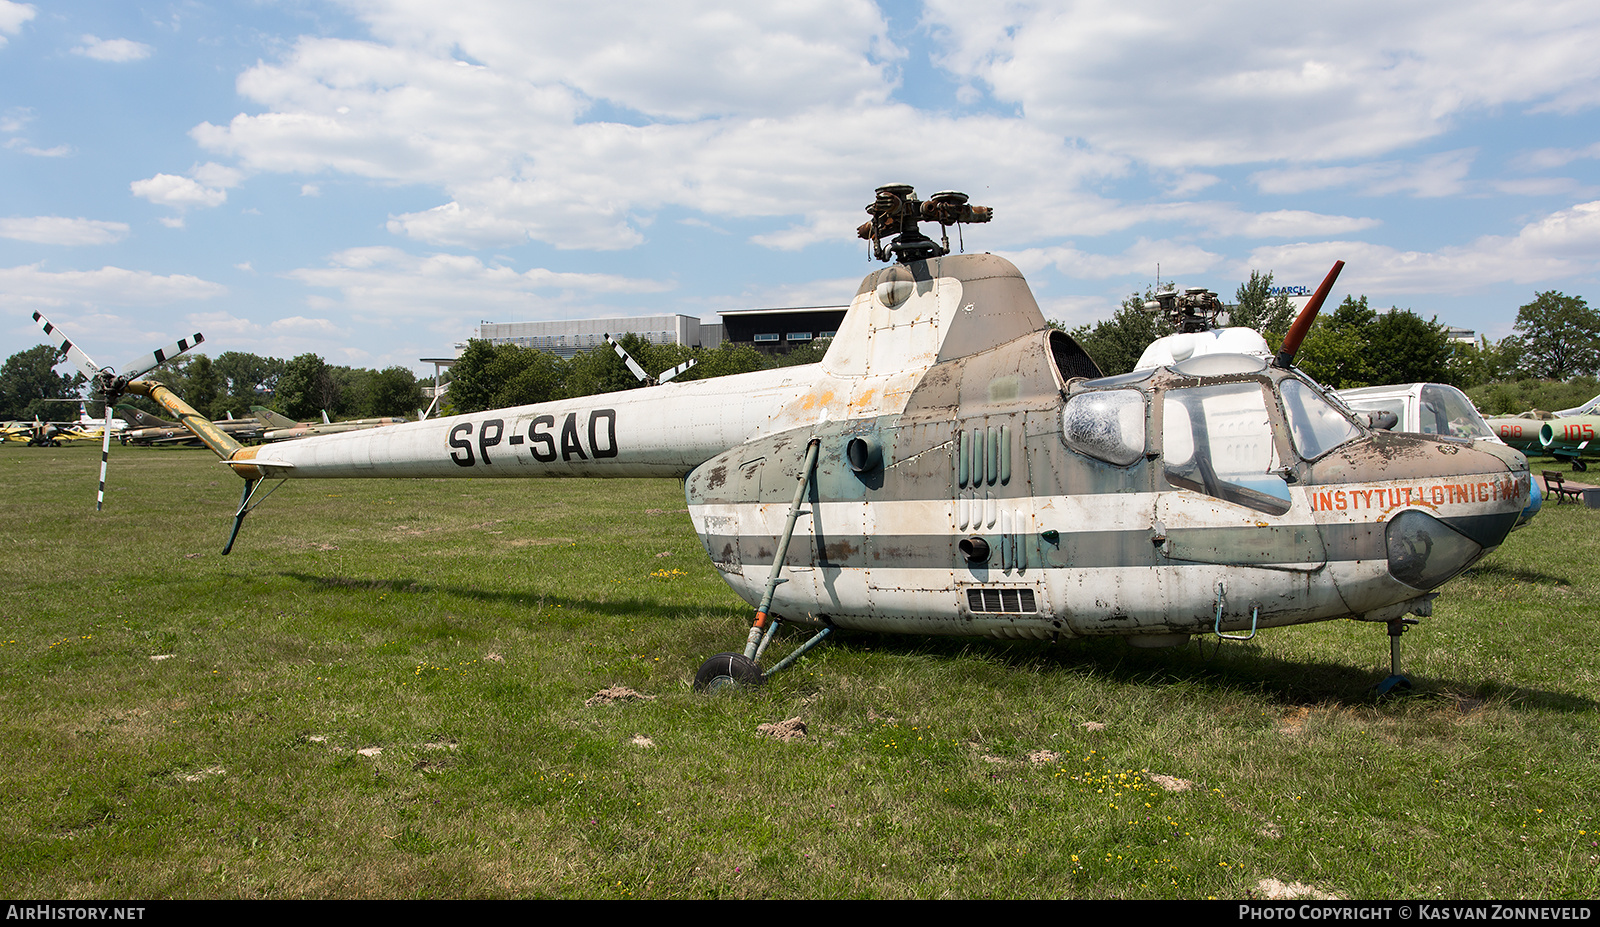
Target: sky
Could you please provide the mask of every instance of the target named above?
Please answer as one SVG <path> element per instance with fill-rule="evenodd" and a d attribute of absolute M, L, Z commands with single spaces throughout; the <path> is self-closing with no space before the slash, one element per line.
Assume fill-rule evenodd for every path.
<path fill-rule="evenodd" d="M 1346 0 L 1331 4 L 1109 0 L 1034 2 L 807 0 L 765 3 L 449 0 L 238 0 L 230 2 L 0 2 L 0 358 L 44 342 L 30 314 L 43 311 L 101 363 L 116 365 L 198 330 L 211 357 L 232 350 L 286 358 L 312 351 L 335 364 L 432 372 L 419 358 L 446 355 L 480 323 L 681 313 L 715 322 L 718 310 L 846 304 L 875 264 L 855 232 L 877 185 L 911 182 L 923 196 L 953 188 L 996 210 L 993 223 L 962 228 L 964 249 L 1001 254 L 1020 266 L 1047 316 L 1072 326 L 1108 318 L 1126 296 L 1160 280 L 1232 293 L 1256 269 L 1283 285 L 1315 287 L 1336 259 L 1347 264 L 1333 296 L 1360 295 L 1500 339 L 1540 290 L 1600 299 L 1600 3 L 1553 0 Z"/>

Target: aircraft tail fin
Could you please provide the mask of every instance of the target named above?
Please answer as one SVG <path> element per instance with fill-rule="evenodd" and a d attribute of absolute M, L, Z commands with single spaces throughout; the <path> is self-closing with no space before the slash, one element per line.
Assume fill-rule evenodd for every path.
<path fill-rule="evenodd" d="M 295 427 L 298 423 L 265 407 L 252 405 L 251 410 L 264 426 L 276 429 Z"/>
<path fill-rule="evenodd" d="M 159 427 L 177 427 L 177 423 L 166 421 L 130 405 L 119 404 L 115 406 L 116 415 L 130 425 L 138 428 Z"/>

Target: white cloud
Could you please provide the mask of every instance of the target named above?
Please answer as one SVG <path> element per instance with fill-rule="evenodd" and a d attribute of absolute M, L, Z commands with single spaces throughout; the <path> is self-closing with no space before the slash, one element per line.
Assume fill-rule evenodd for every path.
<path fill-rule="evenodd" d="M 327 267 L 297 269 L 285 275 L 311 287 L 338 291 L 340 301 L 316 296 L 310 305 L 330 311 L 339 308 L 362 313 L 375 313 L 388 320 L 492 311 L 537 317 L 539 310 L 553 306 L 576 305 L 596 297 L 659 293 L 673 288 L 671 283 L 607 274 L 565 273 L 539 268 L 521 272 L 501 265 L 487 265 L 475 257 L 447 254 L 414 255 L 392 247 L 351 248 L 331 256 Z"/>
<path fill-rule="evenodd" d="M 1574 161 L 1600 158 L 1600 142 L 1579 149 L 1565 148 L 1545 148 L 1527 152 L 1514 159 L 1514 165 L 1523 170 L 1544 170 L 1562 167 Z"/>
<path fill-rule="evenodd" d="M 1345 260 L 1348 265 L 1339 286 L 1353 292 L 1419 293 L 1468 293 L 1487 285 L 1509 282 L 1535 284 L 1573 276 L 1600 274 L 1600 200 L 1556 212 L 1528 224 L 1512 236 L 1483 236 L 1465 245 L 1440 249 L 1436 252 L 1404 251 L 1381 245 L 1351 241 L 1288 244 L 1258 248 L 1236 270 L 1252 267 L 1272 267 L 1280 279 L 1320 279 L 1334 260 Z"/>
<path fill-rule="evenodd" d="M 55 244 L 72 246 L 107 244 L 121 240 L 129 233 L 129 226 L 124 223 L 78 218 L 74 219 L 52 216 L 0 218 L 0 237 L 45 244 Z"/>
<path fill-rule="evenodd" d="M 15 35 L 19 33 L 23 24 L 33 19 L 36 14 L 35 7 L 30 4 L 15 3 L 10 0 L 0 0 L 0 47 L 4 47 L 7 43 L 6 35 Z"/>
<path fill-rule="evenodd" d="M 83 44 L 72 49 L 73 53 L 104 62 L 122 63 L 142 60 L 154 53 L 151 46 L 128 39 L 101 39 L 93 35 L 84 35 L 81 40 Z"/>
<path fill-rule="evenodd" d="M 131 182 L 130 189 L 133 194 L 156 204 L 182 209 L 192 207 L 213 207 L 221 205 L 226 199 L 226 190 L 209 188 L 192 179 L 170 174 L 159 173 L 150 178 Z"/>
<path fill-rule="evenodd" d="M 1600 103 L 1600 57 L 1591 52 L 1600 39 L 1600 8 L 1590 3 L 1489 0 L 1417 0 L 1407 3 L 1354 0 L 1336 5 L 1263 7 L 1259 3 L 1164 0 L 1134 4 L 1111 0 L 1006 3 L 1003 7 L 952 0 L 928 0 L 923 18 L 945 46 L 939 63 L 1004 105 L 1020 106 L 1031 122 L 1156 165 L 1183 166 L 1363 158 L 1393 151 L 1439 135 L 1464 116 L 1504 107 L 1571 112 Z"/>
<path fill-rule="evenodd" d="M 1200 274 L 1210 270 L 1221 262 L 1223 256 L 1190 244 L 1171 241 L 1153 241 L 1141 238 L 1118 255 L 1093 254 L 1068 246 L 1032 249 L 1005 253 L 1025 274 L 1032 270 L 1052 265 L 1063 274 L 1080 279 L 1099 279 L 1143 275 L 1154 277 L 1158 264 L 1163 277 Z"/>
<path fill-rule="evenodd" d="M 471 1 L 449 7 L 393 0 L 361 7 L 382 43 L 302 37 L 282 60 L 255 66 L 239 78 L 238 89 L 264 111 L 194 128 L 192 135 L 205 150 L 235 158 L 247 170 L 312 174 L 327 172 L 439 187 L 447 193 L 437 207 L 392 216 L 390 232 L 440 247 L 491 247 L 535 239 L 563 248 L 610 249 L 637 246 L 657 211 L 675 206 L 713 218 L 793 217 L 791 229 L 764 234 L 758 242 L 784 250 L 847 237 L 859 220 L 861 199 L 913 151 L 919 173 L 942 186 L 1006 176 L 1007 202 L 1046 201 L 1046 225 L 1118 224 L 1113 204 L 1072 192 L 1085 178 L 1125 170 L 1125 161 L 1077 148 L 1015 119 L 947 117 L 888 102 L 894 84 L 883 62 L 894 59 L 876 6 L 851 0 L 773 12 L 755 6 L 727 16 L 695 3 L 585 8 L 581 14 L 541 9 L 537 23 L 510 8 Z M 603 111 L 612 121 L 581 121 Z"/>
<path fill-rule="evenodd" d="M 66 157 L 72 155 L 75 150 L 72 146 L 64 144 L 42 149 L 34 146 L 8 144 L 6 147 L 17 147 L 25 153 L 37 157 Z"/>
<path fill-rule="evenodd" d="M 3 142 L 3 147 L 8 150 L 19 150 L 26 154 L 41 157 L 63 157 L 71 155 L 74 151 L 72 146 L 64 144 L 46 148 L 40 148 L 29 143 L 28 139 L 21 135 L 34 117 L 33 111 L 27 107 L 12 107 L 0 115 L 0 131 L 12 136 Z M 4 45 L 3 35 L 0 35 L 0 46 Z"/>
<path fill-rule="evenodd" d="M 1466 189 L 1466 180 L 1476 153 L 1473 149 L 1439 153 L 1416 163 L 1397 161 L 1374 162 L 1350 166 L 1314 168 L 1286 168 L 1259 172 L 1251 177 L 1261 192 L 1275 194 L 1297 194 L 1309 191 L 1333 188 L 1350 188 L 1360 195 L 1379 196 L 1406 194 L 1421 197 L 1440 197 L 1457 195 Z"/>
<path fill-rule="evenodd" d="M 47 271 L 39 264 L 0 268 L 0 301 L 30 305 L 133 306 L 165 306 L 176 300 L 209 299 L 224 295 L 227 291 L 224 286 L 190 275 L 162 275 L 110 266 L 88 271 Z"/>
<path fill-rule="evenodd" d="M 452 66 L 460 72 L 481 71 L 504 75 L 528 86 L 573 88 L 584 100 L 607 101 L 656 119 L 677 121 L 729 116 L 771 118 L 821 105 L 852 107 L 884 102 L 890 89 L 887 63 L 903 54 L 888 41 L 885 18 L 871 0 L 815 0 L 801 4 L 747 4 L 735 7 L 713 0 L 680 0 L 643 4 L 620 0 L 594 0 L 580 4 L 507 4 L 484 0 L 458 0 L 444 6 L 430 0 L 378 0 L 362 4 L 361 13 L 381 40 L 437 58 L 464 56 L 482 67 Z"/>
<path fill-rule="evenodd" d="M 244 173 L 235 168 L 213 162 L 208 162 L 193 168 L 190 172 L 195 181 L 207 188 L 223 190 L 238 186 L 244 180 Z"/>
<path fill-rule="evenodd" d="M 34 117 L 32 109 L 28 107 L 12 107 L 0 115 L 0 131 L 8 134 L 21 132 Z M 0 4 L 6 1 L 0 0 Z"/>
<path fill-rule="evenodd" d="M 320 318 L 307 318 L 300 315 L 274 320 L 269 326 L 272 331 L 280 334 L 337 337 L 346 337 L 350 332 L 328 319 Z"/>

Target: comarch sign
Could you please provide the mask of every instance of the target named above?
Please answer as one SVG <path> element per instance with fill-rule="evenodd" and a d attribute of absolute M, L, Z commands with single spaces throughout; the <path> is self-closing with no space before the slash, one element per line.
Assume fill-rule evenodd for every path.
<path fill-rule="evenodd" d="M 1313 293 L 1312 288 L 1305 286 L 1273 286 L 1268 288 L 1268 295 L 1274 297 L 1278 296 L 1299 297 L 1310 297 Z"/>

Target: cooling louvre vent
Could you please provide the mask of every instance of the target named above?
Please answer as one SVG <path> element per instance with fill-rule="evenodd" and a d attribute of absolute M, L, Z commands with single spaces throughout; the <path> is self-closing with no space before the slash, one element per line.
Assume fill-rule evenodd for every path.
<path fill-rule="evenodd" d="M 967 593 L 969 609 L 973 612 L 990 613 L 1037 613 L 1034 591 L 1030 588 L 968 588 Z"/>

